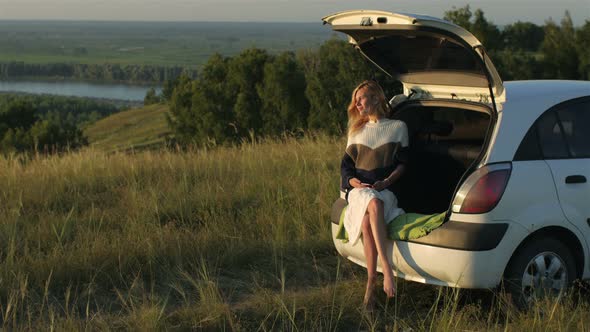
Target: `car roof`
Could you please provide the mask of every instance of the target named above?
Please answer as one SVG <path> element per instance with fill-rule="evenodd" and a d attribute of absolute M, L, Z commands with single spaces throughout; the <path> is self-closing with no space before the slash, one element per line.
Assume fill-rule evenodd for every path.
<path fill-rule="evenodd" d="M 556 105 L 566 101 L 590 95 L 590 81 L 544 80 L 531 80 L 529 81 L 514 81 L 504 82 L 506 101 L 502 103 L 500 110 L 502 114 L 499 130 L 494 140 L 492 150 L 488 157 L 488 162 L 512 160 L 513 157 L 525 134 L 541 114 Z"/>
<path fill-rule="evenodd" d="M 507 103 L 519 103 L 523 101 L 531 103 L 533 97 L 535 104 L 540 106 L 545 105 L 545 109 L 539 109 L 539 112 L 544 112 L 547 108 L 564 101 L 575 98 L 590 95 L 590 81 L 556 80 L 526 80 L 524 81 L 509 81 L 505 82 L 506 92 L 506 99 Z"/>

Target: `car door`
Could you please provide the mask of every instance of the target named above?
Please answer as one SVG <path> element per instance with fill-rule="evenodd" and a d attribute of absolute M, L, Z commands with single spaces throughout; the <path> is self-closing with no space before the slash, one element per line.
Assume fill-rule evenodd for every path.
<path fill-rule="evenodd" d="M 545 159 L 551 170 L 562 209 L 567 219 L 577 227 L 585 236 L 587 243 L 590 242 L 590 97 L 585 97 L 561 104 L 544 115 L 539 121 L 539 140 Z"/>

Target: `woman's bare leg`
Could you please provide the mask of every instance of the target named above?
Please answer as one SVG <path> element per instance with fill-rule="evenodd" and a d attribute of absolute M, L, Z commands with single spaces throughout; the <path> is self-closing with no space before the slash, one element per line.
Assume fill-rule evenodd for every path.
<path fill-rule="evenodd" d="M 380 261 L 384 278 L 384 291 L 388 297 L 393 297 L 395 294 L 395 286 L 392 268 L 388 260 L 385 249 L 386 237 L 386 230 L 383 213 L 383 202 L 378 199 L 372 199 L 369 203 L 367 209 L 374 241 Z"/>
<path fill-rule="evenodd" d="M 366 308 L 370 309 L 374 303 L 373 291 L 377 276 L 377 271 L 376 267 L 377 261 L 377 251 L 371 228 L 369 215 L 367 212 L 363 218 L 361 226 L 363 238 L 363 244 L 368 276 L 367 277 L 367 284 L 363 302 Z"/>

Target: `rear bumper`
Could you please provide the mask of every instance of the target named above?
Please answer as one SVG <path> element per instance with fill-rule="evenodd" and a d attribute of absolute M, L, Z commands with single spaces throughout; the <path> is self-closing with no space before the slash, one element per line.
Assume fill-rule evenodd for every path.
<path fill-rule="evenodd" d="M 416 239 L 407 242 L 429 245 L 442 248 L 475 251 L 486 251 L 496 248 L 504 236 L 508 228 L 508 223 L 483 223 L 463 222 L 451 220 L 446 222 L 426 236 Z M 338 224 L 342 211 L 348 203 L 343 199 L 338 199 L 333 203 L 331 217 L 332 223 Z"/>
<path fill-rule="evenodd" d="M 505 229 L 498 242 L 492 249 L 482 250 L 457 249 L 456 246 L 442 246 L 428 243 L 424 240 L 420 242 L 390 241 L 386 244 L 388 258 L 393 267 L 395 275 L 404 279 L 423 283 L 446 286 L 465 288 L 493 288 L 499 284 L 507 264 L 517 245 L 528 233 L 523 227 L 510 221 L 496 224 Z M 341 255 L 359 265 L 366 267 L 362 241 L 358 241 L 354 247 L 350 242 L 346 243 L 334 238 L 339 226 L 331 222 L 333 239 L 336 248 Z M 468 233 L 464 237 L 469 238 Z M 377 269 L 381 271 L 379 264 Z"/>

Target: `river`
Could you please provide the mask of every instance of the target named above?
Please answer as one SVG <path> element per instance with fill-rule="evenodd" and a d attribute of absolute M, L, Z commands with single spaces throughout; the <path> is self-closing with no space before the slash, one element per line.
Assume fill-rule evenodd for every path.
<path fill-rule="evenodd" d="M 37 94 L 44 94 L 68 96 L 87 97 L 105 99 L 111 99 L 127 101 L 143 101 L 147 91 L 149 90 L 150 86 L 144 86 L 120 84 L 107 84 L 80 82 L 58 81 L 51 82 L 47 81 L 4 81 L 0 80 L 0 92 L 15 92 Z M 161 90 L 156 88 L 158 92 Z"/>

